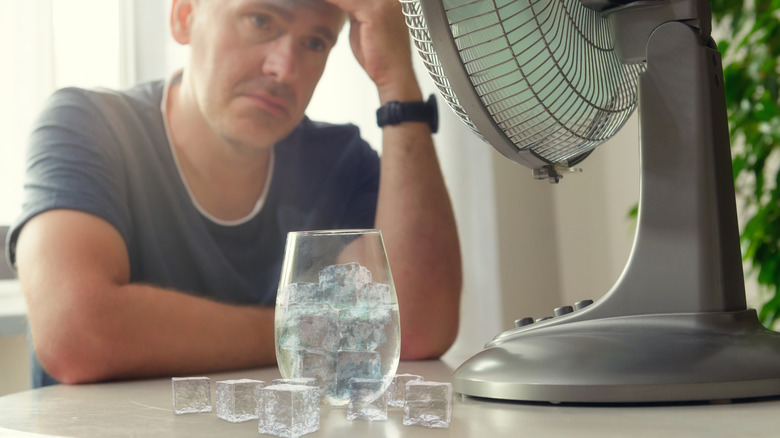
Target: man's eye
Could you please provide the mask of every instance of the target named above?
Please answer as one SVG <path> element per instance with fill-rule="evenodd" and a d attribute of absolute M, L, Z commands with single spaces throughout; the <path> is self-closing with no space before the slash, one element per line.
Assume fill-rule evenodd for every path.
<path fill-rule="evenodd" d="M 270 26 L 270 19 L 268 16 L 264 15 L 254 15 L 250 17 L 250 19 L 254 26 L 260 29 L 268 29 Z"/>
<path fill-rule="evenodd" d="M 304 43 L 307 49 L 314 51 L 319 52 L 326 50 L 327 46 L 323 40 L 319 38 L 308 38 Z"/>

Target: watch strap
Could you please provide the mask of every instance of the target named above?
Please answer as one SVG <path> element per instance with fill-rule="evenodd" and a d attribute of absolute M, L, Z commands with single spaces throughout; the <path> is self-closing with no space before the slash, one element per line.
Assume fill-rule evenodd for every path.
<path fill-rule="evenodd" d="M 431 94 L 427 101 L 404 102 L 394 101 L 388 102 L 376 111 L 377 123 L 381 128 L 388 125 L 396 125 L 405 122 L 425 122 L 429 124 L 432 133 L 437 133 L 439 124 L 438 115 L 438 106 L 436 100 L 435 95 Z"/>

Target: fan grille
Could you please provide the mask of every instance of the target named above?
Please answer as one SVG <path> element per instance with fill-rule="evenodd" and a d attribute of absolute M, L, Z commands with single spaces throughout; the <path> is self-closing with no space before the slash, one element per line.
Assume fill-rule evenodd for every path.
<path fill-rule="evenodd" d="M 615 134 L 635 109 L 637 100 L 637 79 L 644 69 L 644 64 L 624 64 L 617 58 L 611 38 L 609 20 L 602 17 L 599 12 L 584 7 L 579 0 L 441 0 L 451 36 L 469 79 L 483 107 L 503 134 L 520 150 L 528 149 L 552 164 L 565 163 L 588 152 Z M 481 138 L 486 138 L 477 129 L 453 90 L 435 50 L 420 2 L 433 0 L 400 0 L 413 41 L 438 89 L 457 115 Z"/>

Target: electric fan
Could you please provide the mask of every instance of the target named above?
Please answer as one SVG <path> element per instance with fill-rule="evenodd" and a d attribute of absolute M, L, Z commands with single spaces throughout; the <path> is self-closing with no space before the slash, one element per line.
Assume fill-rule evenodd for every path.
<path fill-rule="evenodd" d="M 746 308 L 720 55 L 710 35 L 710 6 L 706 0 L 401 0 L 411 36 L 433 79 L 448 104 L 473 131 L 507 157 L 532 169 L 535 177 L 554 182 L 617 131 L 639 105 L 641 177 L 637 232 L 628 263 L 614 287 L 594 303 L 556 309 L 555 318 L 534 322 L 531 318 L 518 319 L 517 327 L 500 334 L 456 370 L 453 380 L 455 390 L 466 395 L 498 399 L 582 403 L 629 403 L 695 401 L 761 397 L 780 395 L 780 334 L 761 327 L 754 310 Z"/>

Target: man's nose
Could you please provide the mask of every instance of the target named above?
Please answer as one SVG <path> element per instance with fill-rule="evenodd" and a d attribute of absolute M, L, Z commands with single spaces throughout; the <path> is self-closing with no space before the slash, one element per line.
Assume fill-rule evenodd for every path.
<path fill-rule="evenodd" d="M 270 46 L 265 57 L 262 68 L 265 75 L 273 77 L 279 82 L 289 82 L 297 77 L 299 67 L 298 62 L 298 53 L 292 38 L 286 36 L 276 39 Z"/>

